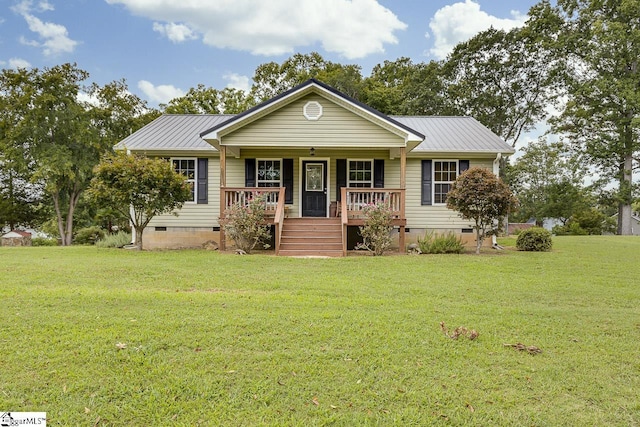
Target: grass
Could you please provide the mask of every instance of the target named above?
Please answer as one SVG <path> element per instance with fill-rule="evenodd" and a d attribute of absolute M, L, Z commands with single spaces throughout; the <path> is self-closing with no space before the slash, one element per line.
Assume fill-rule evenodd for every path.
<path fill-rule="evenodd" d="M 290 259 L 265 255 L 239 256 L 202 251 L 135 252 L 91 247 L 53 248 L 0 248 L 3 280 L 0 288 L 0 411 L 46 411 L 50 425 L 373 425 L 640 426 L 640 281 L 638 274 L 639 237 L 556 237 L 552 253 L 527 253 L 508 250 L 500 254 L 357 257 L 338 259 Z M 478 340 L 451 340 L 440 331 L 441 320 L 449 327 L 464 326 L 479 331 Z M 532 355 L 503 345 L 519 343 L 538 346 L 544 353 Z M 516 240 L 501 243 L 513 246 Z"/>

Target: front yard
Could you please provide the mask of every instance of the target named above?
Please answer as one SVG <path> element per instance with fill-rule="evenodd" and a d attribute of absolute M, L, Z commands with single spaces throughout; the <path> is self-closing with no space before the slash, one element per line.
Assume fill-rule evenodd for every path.
<path fill-rule="evenodd" d="M 133 252 L 85 247 L 59 248 L 1 248 L 0 323 L 0 411 L 46 411 L 50 425 L 480 425 L 484 426 L 611 425 L 640 425 L 640 241 L 639 237 L 557 237 L 551 253 L 489 252 L 482 255 L 355 257 L 332 259 L 294 259 L 263 255 L 241 256 L 202 251 Z M 441 331 L 440 323 L 477 330 L 478 339 L 450 339 Z M 504 345 L 520 343 L 539 348 L 543 353 L 533 354 Z"/>

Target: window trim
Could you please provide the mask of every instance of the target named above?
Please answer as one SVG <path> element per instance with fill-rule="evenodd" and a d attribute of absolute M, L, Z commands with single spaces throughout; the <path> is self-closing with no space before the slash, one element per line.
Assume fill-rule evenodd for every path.
<path fill-rule="evenodd" d="M 374 159 L 352 158 L 346 158 L 346 184 L 347 188 L 374 188 Z M 361 162 L 369 162 L 371 168 L 371 172 L 370 187 L 352 187 L 351 183 L 362 183 L 366 181 L 356 181 L 358 180 L 352 181 L 350 178 L 350 161 Z"/>
<path fill-rule="evenodd" d="M 262 161 L 270 161 L 275 162 L 275 161 L 279 162 L 280 166 L 280 175 L 278 185 L 277 187 L 284 187 L 283 180 L 283 158 L 256 158 L 256 166 L 255 174 L 256 179 L 255 182 L 256 187 L 263 188 L 276 188 L 274 187 L 260 187 L 260 183 L 261 181 L 259 177 L 259 163 Z M 274 181 L 268 181 L 262 180 L 262 182 L 276 182 Z"/>
<path fill-rule="evenodd" d="M 436 163 L 455 163 L 455 176 L 456 180 L 460 175 L 459 168 L 459 159 L 432 159 L 432 190 L 432 206 L 446 206 L 446 202 L 436 202 L 436 186 L 439 184 L 447 184 L 451 185 L 455 182 L 455 178 L 453 181 L 440 181 L 435 179 L 436 171 Z"/>
<path fill-rule="evenodd" d="M 173 164 L 174 160 L 192 160 L 194 163 L 194 176 L 192 180 L 187 178 L 186 182 L 191 183 L 193 191 L 192 192 L 192 199 L 184 202 L 187 204 L 197 204 L 197 186 L 198 178 L 197 180 L 198 174 L 198 157 L 171 157 L 170 160 L 173 169 L 176 173 L 180 173 L 175 168 Z"/>

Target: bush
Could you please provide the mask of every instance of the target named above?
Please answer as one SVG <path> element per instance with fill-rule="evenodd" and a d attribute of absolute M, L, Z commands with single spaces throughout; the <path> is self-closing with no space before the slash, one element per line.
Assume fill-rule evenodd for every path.
<path fill-rule="evenodd" d="M 74 243 L 79 244 L 95 244 L 99 240 L 104 238 L 106 234 L 104 230 L 98 226 L 90 226 L 92 227 L 81 228 L 76 234 L 74 239 Z"/>
<path fill-rule="evenodd" d="M 246 204 L 237 203 L 229 207 L 226 211 L 225 218 L 221 221 L 225 232 L 230 239 L 234 240 L 236 247 L 248 254 L 258 243 L 269 241 L 271 235 L 270 230 L 270 226 L 265 224 L 265 196 L 260 196 L 252 199 Z M 264 247 L 268 248 L 269 244 L 263 243 Z"/>
<path fill-rule="evenodd" d="M 427 231 L 425 234 L 424 238 L 418 237 L 418 243 L 420 250 L 423 254 L 459 254 L 464 252 L 464 245 L 462 242 L 462 238 L 457 236 L 452 231 L 444 234 L 439 234 Z"/>
<path fill-rule="evenodd" d="M 376 203 L 365 205 L 362 210 L 364 217 L 364 225 L 360 227 L 360 234 L 363 238 L 363 242 L 357 245 L 355 249 L 365 249 L 373 253 L 374 256 L 383 255 L 386 250 L 391 246 L 392 240 L 391 236 L 392 226 L 392 214 L 391 209 L 388 203 Z"/>
<path fill-rule="evenodd" d="M 532 227 L 520 233 L 516 241 L 516 247 L 522 251 L 549 251 L 552 247 L 552 235 L 548 230 L 538 227 Z"/>
<path fill-rule="evenodd" d="M 120 232 L 106 236 L 102 239 L 96 241 L 95 246 L 102 248 L 121 248 L 127 245 L 131 244 L 132 238 L 132 234 L 121 230 Z"/>
<path fill-rule="evenodd" d="M 58 240 L 55 238 L 51 238 L 35 237 L 37 238 L 32 238 L 31 242 L 32 246 L 58 246 Z"/>

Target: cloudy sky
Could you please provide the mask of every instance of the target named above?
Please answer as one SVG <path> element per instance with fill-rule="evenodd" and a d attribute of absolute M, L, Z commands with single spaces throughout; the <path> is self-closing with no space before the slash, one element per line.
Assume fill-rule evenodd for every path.
<path fill-rule="evenodd" d="M 124 78 L 132 91 L 154 106 L 183 94 L 200 83 L 220 89 L 229 86 L 247 90 L 257 65 L 272 61 L 280 63 L 293 54 L 317 51 L 326 59 L 339 63 L 360 65 L 364 76 L 368 76 L 373 65 L 406 56 L 417 62 L 445 58 L 455 44 L 489 27 L 508 29 L 523 23 L 534 0 L 180 0 L 0 0 L 0 68 L 33 67 L 43 68 L 72 61 L 91 74 L 90 81 L 102 84 Z"/>

